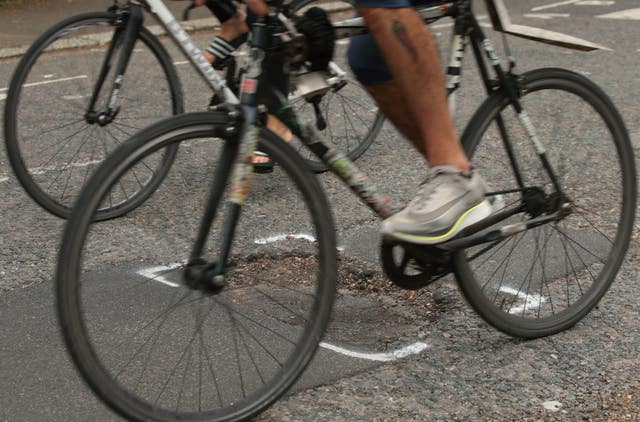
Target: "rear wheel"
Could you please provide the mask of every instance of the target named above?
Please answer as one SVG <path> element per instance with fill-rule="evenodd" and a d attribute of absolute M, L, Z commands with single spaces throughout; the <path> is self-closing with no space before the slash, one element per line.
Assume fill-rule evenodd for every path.
<path fill-rule="evenodd" d="M 324 138 L 330 141 L 353 161 L 360 157 L 373 143 L 379 134 L 384 122 L 384 117 L 373 100 L 362 86 L 354 78 L 343 59 L 346 54 L 346 48 L 348 44 L 338 40 L 334 57 L 341 69 L 348 73 L 344 84 L 321 94 L 302 96 L 294 89 L 290 97 L 291 104 L 302 121 L 318 123 L 313 103 L 317 103 L 322 119 L 326 122 L 325 126 L 316 127 Z M 351 17 L 356 13 L 352 2 L 346 0 L 328 3 L 315 0 L 297 0 L 290 3 L 290 9 L 300 16 L 308 9 L 312 7 L 319 7 L 327 10 L 332 21 L 341 20 Z M 316 172 L 326 171 L 327 167 L 307 148 L 295 138 L 292 145 L 303 157 L 309 166 Z"/>
<path fill-rule="evenodd" d="M 522 75 L 522 103 L 537 131 L 566 199 L 570 212 L 562 219 L 517 234 L 500 241 L 475 247 L 454 255 L 454 265 L 457 278 L 466 297 L 477 312 L 494 327 L 514 336 L 532 338 L 554 334 L 573 326 L 597 304 L 612 283 L 624 258 L 633 228 L 636 199 L 636 177 L 632 147 L 622 119 L 609 99 L 595 84 L 575 73 L 559 69 L 540 69 Z M 463 136 L 464 147 L 494 193 L 495 203 L 504 208 L 525 206 L 526 211 L 503 223 L 525 222 L 534 217 L 552 213 L 557 207 L 558 196 L 507 98 L 497 95 L 486 101 L 471 121 Z M 523 188 L 516 181 L 497 124 L 498 116 L 503 119 L 514 155 L 520 167 Z"/>
<path fill-rule="evenodd" d="M 166 421 L 183 420 L 244 420 L 269 406 L 294 383 L 314 354 L 329 319 L 335 288 L 337 258 L 332 220 L 326 199 L 315 177 L 287 144 L 268 131 L 261 131 L 261 146 L 279 165 L 266 183 L 259 177 L 253 178 L 248 202 L 243 206 L 226 272 L 226 286 L 215 294 L 188 287 L 184 281 L 185 269 L 215 170 L 228 162 L 230 143 L 220 139 L 225 137 L 226 117 L 215 113 L 185 114 L 155 125 L 138 134 L 107 159 L 82 191 L 80 203 L 66 225 L 57 272 L 57 306 L 66 344 L 79 371 L 97 395 L 126 419 Z M 117 220 L 92 224 L 93 215 L 108 193 L 133 166 L 170 146 L 180 144 L 176 160 L 160 189 L 139 208 Z M 205 249 L 206 259 L 217 259 L 225 208 L 220 206 Z"/>

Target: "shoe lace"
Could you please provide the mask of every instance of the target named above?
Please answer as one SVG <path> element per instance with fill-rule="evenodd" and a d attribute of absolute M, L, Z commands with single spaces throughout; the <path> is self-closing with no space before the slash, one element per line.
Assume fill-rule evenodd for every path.
<path fill-rule="evenodd" d="M 439 187 L 443 184 L 448 182 L 443 180 L 441 183 L 431 183 L 443 175 L 450 175 L 463 174 L 465 173 L 456 168 L 451 166 L 433 166 L 429 171 L 427 176 L 420 184 L 421 188 L 419 189 L 417 194 L 412 202 L 416 203 L 429 201 L 433 195 L 437 192 Z"/>

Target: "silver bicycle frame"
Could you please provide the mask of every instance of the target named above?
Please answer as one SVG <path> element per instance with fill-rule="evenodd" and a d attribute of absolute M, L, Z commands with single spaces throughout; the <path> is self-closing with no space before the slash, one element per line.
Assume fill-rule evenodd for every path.
<path fill-rule="evenodd" d="M 143 0 L 149 7 L 151 12 L 158 20 L 186 56 L 198 71 L 205 81 L 217 92 L 221 92 L 226 102 L 232 104 L 238 104 L 239 100 L 235 94 L 229 89 L 224 78 L 219 75 L 208 62 L 205 58 L 202 52 L 194 43 L 169 10 L 162 0 Z"/>

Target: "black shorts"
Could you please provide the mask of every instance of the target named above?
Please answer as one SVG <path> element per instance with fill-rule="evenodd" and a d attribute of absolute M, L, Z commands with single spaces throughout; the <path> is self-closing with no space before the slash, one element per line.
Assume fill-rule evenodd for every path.
<path fill-rule="evenodd" d="M 390 72 L 373 38 L 370 34 L 366 34 L 352 37 L 350 43 L 347 54 L 349 64 L 357 79 L 364 85 L 371 85 L 388 81 L 392 79 Z M 430 3 L 439 3 L 438 1 L 428 0 L 355 0 L 356 7 L 395 8 L 411 8 L 421 5 Z"/>

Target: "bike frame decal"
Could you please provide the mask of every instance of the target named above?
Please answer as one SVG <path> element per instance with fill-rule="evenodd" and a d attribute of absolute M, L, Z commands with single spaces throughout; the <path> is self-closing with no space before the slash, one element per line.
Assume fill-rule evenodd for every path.
<path fill-rule="evenodd" d="M 210 84 L 215 91 L 222 92 L 226 102 L 233 104 L 238 104 L 239 100 L 227 86 L 225 81 L 213 68 L 185 31 L 176 20 L 162 0 L 145 0 L 152 12 L 175 41 L 180 47 L 183 52 L 199 72 L 206 82 Z"/>
<path fill-rule="evenodd" d="M 392 203 L 391 199 L 379 193 L 377 189 L 370 181 L 367 175 L 360 171 L 352 161 L 341 151 L 334 146 L 329 142 L 325 142 L 320 138 L 315 130 L 310 125 L 304 125 L 302 131 L 303 135 L 301 139 L 330 169 L 335 174 L 370 208 L 382 218 L 386 218 L 398 212 L 400 210 Z"/>
<path fill-rule="evenodd" d="M 453 33 L 451 41 L 450 62 L 446 74 L 447 82 L 446 87 L 447 87 L 449 110 L 452 116 L 455 116 L 456 106 L 456 92 L 460 86 L 460 82 L 462 69 L 462 64 L 465 51 L 465 37 L 462 35 Z"/>
<path fill-rule="evenodd" d="M 252 165 L 249 160 L 254 154 L 258 141 L 258 128 L 253 125 L 246 129 L 245 136 L 241 143 L 236 163 L 234 164 L 229 191 L 230 195 L 229 201 L 238 205 L 243 205 L 248 197 L 250 183 L 253 173 Z"/>

